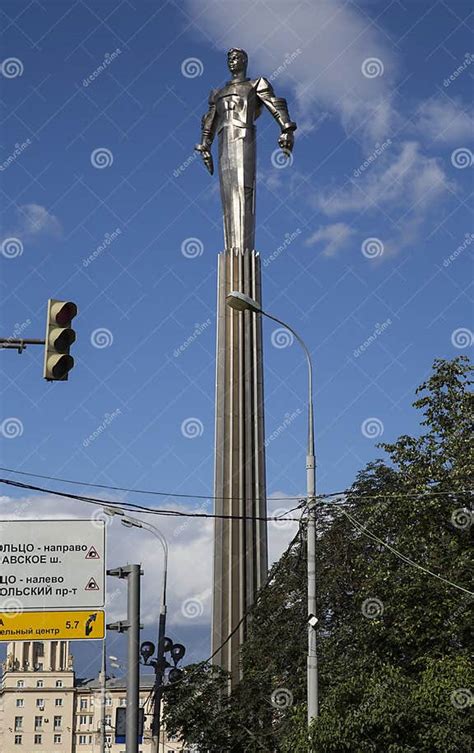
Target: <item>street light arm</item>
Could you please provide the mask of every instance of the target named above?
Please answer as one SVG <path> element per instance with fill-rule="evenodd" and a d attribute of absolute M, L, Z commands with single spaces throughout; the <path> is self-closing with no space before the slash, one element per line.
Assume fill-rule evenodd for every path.
<path fill-rule="evenodd" d="M 314 421 L 313 398 L 313 367 L 311 354 L 305 342 L 290 325 L 262 309 L 259 312 L 264 316 L 274 321 L 282 326 L 290 332 L 300 344 L 305 354 L 308 368 L 308 455 L 314 455 Z"/>

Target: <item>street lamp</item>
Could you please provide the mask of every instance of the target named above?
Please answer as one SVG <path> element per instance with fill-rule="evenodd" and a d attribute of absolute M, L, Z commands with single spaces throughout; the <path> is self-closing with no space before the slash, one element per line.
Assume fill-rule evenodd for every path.
<path fill-rule="evenodd" d="M 307 689 L 308 727 L 318 715 L 318 675 L 316 629 L 317 624 L 316 609 L 316 496 L 314 429 L 313 394 L 313 372 L 311 355 L 304 341 L 289 325 L 276 317 L 266 312 L 256 300 L 238 291 L 231 291 L 226 297 L 227 305 L 240 312 L 247 311 L 264 316 L 274 321 L 290 331 L 301 346 L 305 354 L 308 368 L 308 428 L 306 468 L 308 517 L 307 538 L 307 570 L 308 592 L 308 643 L 307 666 Z"/>
<path fill-rule="evenodd" d="M 166 615 L 167 611 L 167 590 L 168 568 L 168 554 L 169 552 L 167 540 L 161 531 L 155 526 L 147 521 L 143 521 L 137 518 L 125 516 L 123 512 L 115 508 L 103 507 L 107 514 L 114 515 L 119 515 L 122 525 L 129 528 L 137 528 L 145 530 L 153 534 L 161 542 L 164 557 L 162 589 L 158 634 L 157 662 L 155 666 L 155 679 L 153 712 L 152 729 L 152 753 L 159 753 L 159 744 L 161 717 L 161 688 L 163 680 L 163 668 L 165 648 Z"/>

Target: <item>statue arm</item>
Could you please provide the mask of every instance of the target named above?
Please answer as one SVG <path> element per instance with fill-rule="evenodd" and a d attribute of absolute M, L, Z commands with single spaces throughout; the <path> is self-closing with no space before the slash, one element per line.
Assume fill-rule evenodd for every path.
<path fill-rule="evenodd" d="M 291 151 L 294 143 L 294 136 L 293 134 L 297 127 L 296 123 L 291 120 L 286 99 L 282 98 L 276 97 L 272 86 L 268 80 L 264 78 L 260 78 L 257 83 L 256 90 L 257 95 L 262 103 L 272 115 L 280 127 L 281 131 L 279 142 L 281 148 Z"/>
<path fill-rule="evenodd" d="M 202 116 L 201 125 L 201 142 L 194 148 L 200 152 L 206 167 L 212 176 L 214 169 L 211 148 L 215 133 L 216 127 L 216 114 L 215 91 L 212 90 L 209 97 L 209 107 L 207 112 Z"/>

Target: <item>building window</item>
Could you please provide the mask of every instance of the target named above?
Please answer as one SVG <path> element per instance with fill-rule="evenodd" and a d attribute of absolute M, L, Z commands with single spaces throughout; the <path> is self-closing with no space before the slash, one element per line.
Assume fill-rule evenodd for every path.
<path fill-rule="evenodd" d="M 83 725 L 88 723 L 89 717 L 86 715 L 80 715 L 79 718 L 79 724 Z"/>
<path fill-rule="evenodd" d="M 42 735 L 40 734 L 35 734 L 34 737 L 34 744 L 42 744 Z"/>
<path fill-rule="evenodd" d="M 36 706 L 39 707 L 44 708 L 44 699 L 40 698 L 39 698 L 37 699 L 36 700 Z"/>
<path fill-rule="evenodd" d="M 83 745 L 86 744 L 87 744 L 87 736 L 85 735 L 79 735 L 79 744 Z"/>
<path fill-rule="evenodd" d="M 60 716 L 54 716 L 54 729 L 57 729 L 61 728 L 62 722 L 62 717 Z"/>
<path fill-rule="evenodd" d="M 61 742 L 61 735 L 59 734 L 55 734 L 54 737 L 54 743 L 56 744 L 60 744 Z"/>
<path fill-rule="evenodd" d="M 24 705 L 24 699 L 16 699 L 16 707 L 23 707 Z"/>
<path fill-rule="evenodd" d="M 126 705 L 126 698 L 120 698 L 119 703 L 119 704 L 121 707 L 125 707 Z"/>
<path fill-rule="evenodd" d="M 88 706 L 88 698 L 81 698 L 80 701 L 80 709 L 86 709 Z"/>
<path fill-rule="evenodd" d="M 15 719 L 14 727 L 15 731 L 22 730 L 23 726 L 23 717 L 21 716 L 16 716 Z"/>
<path fill-rule="evenodd" d="M 35 728 L 35 730 L 39 730 L 42 729 L 43 721 L 43 717 L 41 716 L 35 716 L 34 724 Z"/>
<path fill-rule="evenodd" d="M 37 688 L 41 688 L 44 687 L 44 681 L 42 680 L 37 680 L 36 682 L 36 686 Z"/>
<path fill-rule="evenodd" d="M 55 701 L 55 706 L 63 706 L 63 699 L 61 698 L 56 698 Z"/>
<path fill-rule="evenodd" d="M 61 680 L 57 680 L 56 683 L 56 687 L 63 687 L 63 681 Z"/>
<path fill-rule="evenodd" d="M 22 735 L 17 735 L 19 734 L 15 735 L 14 742 L 17 745 L 21 745 L 22 743 Z"/>
<path fill-rule="evenodd" d="M 17 688 L 23 688 L 25 687 L 24 682 L 23 680 L 17 680 L 16 685 Z"/>
<path fill-rule="evenodd" d="M 106 696 L 105 701 L 105 706 L 111 706 L 112 704 L 112 697 L 110 696 Z"/>
<path fill-rule="evenodd" d="M 111 726 L 111 720 L 112 722 L 111 715 L 106 715 L 105 718 L 105 725 L 107 726 Z"/>

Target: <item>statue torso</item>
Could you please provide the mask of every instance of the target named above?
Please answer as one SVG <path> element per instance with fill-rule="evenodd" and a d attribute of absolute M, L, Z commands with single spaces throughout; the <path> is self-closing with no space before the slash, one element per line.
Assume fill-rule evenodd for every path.
<path fill-rule="evenodd" d="M 217 132 L 220 132 L 223 128 L 230 127 L 245 129 L 253 127 L 254 122 L 260 113 L 260 104 L 256 92 L 254 80 L 246 80 L 241 82 L 229 82 L 222 88 L 215 91 L 215 98 L 217 118 Z"/>

